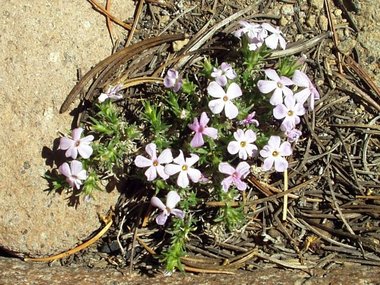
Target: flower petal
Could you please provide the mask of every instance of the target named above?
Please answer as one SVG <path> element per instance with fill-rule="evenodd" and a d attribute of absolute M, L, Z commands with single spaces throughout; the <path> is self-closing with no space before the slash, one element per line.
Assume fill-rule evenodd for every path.
<path fill-rule="evenodd" d="M 157 159 L 160 164 L 165 164 L 170 163 L 174 160 L 173 159 L 172 153 L 170 149 L 166 149 L 163 151 L 162 152 Z"/>
<path fill-rule="evenodd" d="M 181 166 L 186 163 L 182 150 L 178 151 L 180 152 L 178 156 L 173 160 L 174 162 L 175 163 L 181 165 Z"/>
<path fill-rule="evenodd" d="M 223 179 L 221 183 L 223 191 L 226 192 L 227 192 L 229 188 L 233 181 L 232 177 L 230 176 L 228 177 L 227 177 L 224 179 Z"/>
<path fill-rule="evenodd" d="M 148 167 L 152 165 L 152 160 L 146 158 L 140 155 L 139 155 L 136 157 L 134 162 L 137 167 L 143 168 Z"/>
<path fill-rule="evenodd" d="M 187 174 L 187 172 L 183 171 L 181 171 L 178 176 L 177 181 L 177 185 L 181 187 L 182 188 L 186 188 L 189 184 L 189 180 Z"/>
<path fill-rule="evenodd" d="M 74 160 L 70 162 L 70 166 L 72 175 L 76 176 L 79 172 L 83 170 L 83 167 L 81 162 L 76 160 Z"/>
<path fill-rule="evenodd" d="M 194 154 L 191 154 L 189 158 L 186 158 L 186 164 L 189 168 L 190 167 L 196 163 L 199 159 L 199 156 Z"/>
<path fill-rule="evenodd" d="M 239 152 L 240 148 L 240 143 L 236 141 L 231 141 L 228 145 L 227 147 L 228 153 L 233 154 L 233 155 Z"/>
<path fill-rule="evenodd" d="M 250 165 L 246 162 L 240 162 L 236 168 L 236 172 L 238 172 L 240 174 L 241 178 L 245 178 L 250 172 Z"/>
<path fill-rule="evenodd" d="M 66 162 L 62 164 L 58 169 L 61 174 L 67 177 L 71 177 L 71 170 L 68 163 Z"/>
<path fill-rule="evenodd" d="M 176 209 L 172 209 L 171 211 L 171 215 L 172 214 L 177 217 L 177 218 L 182 219 L 184 218 L 185 214 L 182 210 Z"/>
<path fill-rule="evenodd" d="M 268 139 L 268 144 L 272 149 L 276 149 L 275 150 L 280 148 L 281 140 L 282 139 L 278 136 L 271 136 L 269 140 Z"/>
<path fill-rule="evenodd" d="M 75 146 L 75 141 L 69 138 L 65 137 L 61 137 L 60 140 L 59 149 L 66 150 L 70 148 Z"/>
<path fill-rule="evenodd" d="M 299 70 L 295 70 L 294 74 L 292 78 L 292 80 L 294 83 L 296 85 L 300 87 L 306 87 L 306 89 L 309 85 L 309 79 L 305 73 Z"/>
<path fill-rule="evenodd" d="M 281 80 L 279 76 L 275 70 L 273 69 L 266 69 L 264 72 L 267 77 L 272 80 L 276 82 L 276 84 Z"/>
<path fill-rule="evenodd" d="M 288 156 L 292 154 L 292 150 L 291 145 L 289 142 L 283 142 L 279 148 L 281 156 Z"/>
<path fill-rule="evenodd" d="M 152 206 L 156 207 L 163 211 L 164 209 L 165 211 L 166 207 L 164 203 L 158 198 L 155 196 L 154 195 L 151 199 L 151 201 L 150 201 Z"/>
<path fill-rule="evenodd" d="M 82 144 L 83 143 L 89 143 L 93 141 L 94 140 L 94 136 L 93 135 L 89 135 L 85 137 L 80 140 Z"/>
<path fill-rule="evenodd" d="M 78 149 L 74 146 L 72 147 L 71 147 L 65 152 L 65 156 L 68 157 L 72 157 L 70 158 L 76 159 L 78 154 Z"/>
<path fill-rule="evenodd" d="M 88 158 L 92 155 L 93 151 L 92 147 L 88 145 L 84 144 L 80 144 L 79 148 L 78 146 L 78 151 L 82 158 L 86 159 Z"/>
<path fill-rule="evenodd" d="M 156 165 L 156 170 L 158 174 L 161 178 L 165 180 L 169 178 L 169 176 L 165 171 L 164 166 L 160 165 L 158 165 L 157 167 Z"/>
<path fill-rule="evenodd" d="M 226 94 L 230 101 L 231 100 L 235 98 L 240 97 L 242 95 L 242 91 L 239 85 L 238 85 L 234 82 L 230 84 L 227 90 L 227 92 Z"/>
<path fill-rule="evenodd" d="M 288 163 L 286 159 L 282 157 L 278 157 L 274 162 L 275 166 L 275 170 L 278 172 L 284 172 L 288 167 Z"/>
<path fill-rule="evenodd" d="M 207 90 L 209 95 L 215 98 L 223 98 L 226 94 L 224 90 L 217 82 L 213 81 L 208 85 Z"/>
<path fill-rule="evenodd" d="M 83 128 L 79 128 L 81 127 L 74 129 L 72 131 L 72 139 L 75 141 L 80 140 L 81 135 L 83 131 Z"/>
<path fill-rule="evenodd" d="M 266 94 L 271 92 L 275 89 L 277 88 L 277 83 L 275 81 L 265 80 L 259 80 L 257 84 L 257 86 L 260 92 Z"/>
<path fill-rule="evenodd" d="M 150 144 L 146 145 L 145 149 L 148 154 L 152 159 L 156 159 L 157 157 L 157 155 L 156 151 L 157 153 L 156 145 L 153 143 L 148 143 Z"/>
<path fill-rule="evenodd" d="M 182 169 L 180 165 L 176 164 L 167 164 L 164 169 L 165 173 L 170 176 L 175 174 L 181 171 L 181 169 Z"/>
<path fill-rule="evenodd" d="M 174 209 L 177 204 L 180 200 L 180 197 L 176 191 L 171 191 L 167 194 L 166 203 L 166 207 L 170 209 Z"/>
<path fill-rule="evenodd" d="M 273 110 L 273 115 L 276 119 L 280 120 L 286 117 L 287 115 L 288 110 L 284 104 L 280 104 L 276 106 L 275 107 Z"/>
<path fill-rule="evenodd" d="M 159 225 L 164 225 L 166 223 L 168 216 L 169 215 L 165 212 L 163 212 L 157 216 L 156 219 L 156 223 Z"/>
<path fill-rule="evenodd" d="M 209 117 L 208 117 L 206 112 L 202 112 L 199 123 L 202 127 L 205 127 L 209 121 L 210 120 Z"/>
<path fill-rule="evenodd" d="M 237 107 L 230 101 L 227 101 L 225 105 L 225 114 L 227 118 L 232 119 L 236 118 L 239 112 Z"/>
<path fill-rule="evenodd" d="M 235 168 L 233 168 L 230 164 L 225 162 L 220 162 L 222 163 L 219 163 L 218 169 L 221 173 L 231 175 L 235 172 Z"/>
<path fill-rule="evenodd" d="M 203 134 L 208 136 L 214 139 L 217 139 L 217 135 L 218 133 L 217 129 L 210 127 L 206 128 L 205 128 L 203 132 Z"/>
<path fill-rule="evenodd" d="M 282 90 L 278 88 L 276 88 L 272 95 L 270 99 L 270 104 L 275 106 L 279 104 L 282 104 L 283 102 Z"/>
<path fill-rule="evenodd" d="M 156 169 L 153 165 L 149 167 L 145 172 L 146 173 L 144 173 L 147 178 L 148 181 L 152 181 L 157 178 L 157 173 Z"/>
<path fill-rule="evenodd" d="M 192 182 L 196 183 L 199 182 L 199 181 L 202 177 L 202 175 L 200 171 L 196 169 L 192 168 L 189 168 L 187 172 L 188 175 Z"/>
<path fill-rule="evenodd" d="M 191 147 L 195 148 L 198 147 L 202 146 L 204 143 L 203 137 L 201 133 L 197 132 L 196 132 L 193 138 L 190 143 Z"/>
<path fill-rule="evenodd" d="M 266 171 L 271 169 L 273 165 L 274 161 L 274 158 L 271 156 L 270 156 L 265 159 L 263 164 L 261 168 L 262 168 L 263 171 Z"/>
<path fill-rule="evenodd" d="M 221 99 L 214 99 L 216 100 L 211 100 L 208 105 L 210 109 L 213 114 L 217 114 L 221 113 L 225 105 L 224 101 Z"/>

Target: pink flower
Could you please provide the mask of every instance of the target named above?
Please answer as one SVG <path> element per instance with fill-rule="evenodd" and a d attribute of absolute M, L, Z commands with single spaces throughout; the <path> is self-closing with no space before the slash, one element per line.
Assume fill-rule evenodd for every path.
<path fill-rule="evenodd" d="M 320 98 L 320 94 L 312 83 L 307 75 L 301 71 L 297 70 L 294 73 L 294 74 L 292 79 L 295 85 L 304 89 L 298 92 L 294 95 L 297 102 L 304 104 L 308 99 L 309 103 L 309 109 L 312 110 L 314 109 L 314 104 L 315 100 L 319 100 Z"/>
<path fill-rule="evenodd" d="M 301 137 L 302 133 L 301 131 L 295 128 L 290 130 L 287 130 L 282 127 L 281 129 L 283 130 L 285 135 L 286 135 L 288 142 L 293 143 L 293 142 L 297 142 L 300 137 Z"/>
<path fill-rule="evenodd" d="M 99 98 L 98 96 L 98 101 L 102 103 L 103 102 L 108 99 L 112 100 L 114 100 L 112 101 L 121 99 L 124 97 L 118 93 L 122 90 L 123 86 L 122 84 L 119 84 L 113 87 L 111 85 L 107 90 L 106 92 L 100 94 Z"/>
<path fill-rule="evenodd" d="M 178 71 L 177 71 L 173 69 L 169 69 L 164 79 L 164 86 L 167 88 L 171 88 L 174 92 L 178 92 L 182 86 L 182 80 L 180 76 L 179 75 Z"/>
<path fill-rule="evenodd" d="M 248 125 L 252 124 L 256 126 L 256 127 L 260 125 L 259 124 L 258 120 L 254 119 L 255 115 L 255 112 L 251 112 L 253 113 L 248 114 L 246 118 L 240 121 L 239 124 L 244 125 Z"/>
<path fill-rule="evenodd" d="M 66 176 L 66 180 L 69 185 L 74 188 L 79 189 L 82 184 L 82 180 L 86 180 L 87 179 L 87 175 L 86 170 L 84 170 L 81 162 L 76 160 L 74 160 L 70 162 L 70 167 L 67 162 L 63 163 L 58 169 L 61 174 L 65 176 Z"/>
<path fill-rule="evenodd" d="M 163 164 L 169 163 L 173 161 L 172 153 L 171 153 L 170 149 L 166 149 L 157 157 L 156 145 L 153 143 L 149 143 L 145 148 L 146 151 L 150 158 L 149 159 L 140 155 L 136 157 L 134 162 L 137 167 L 143 168 L 147 167 L 149 168 L 145 171 L 145 175 L 148 181 L 151 181 L 157 178 L 157 173 L 164 180 L 170 177 L 165 173 Z"/>
<path fill-rule="evenodd" d="M 83 131 L 83 129 L 81 128 L 77 128 L 72 130 L 72 138 L 62 137 L 60 140 L 59 149 L 66 150 L 65 155 L 67 157 L 71 157 L 74 159 L 76 159 L 78 155 L 78 151 L 82 157 L 86 159 L 90 157 L 93 151 L 92 146 L 91 148 L 90 144 L 92 140 L 93 142 L 94 136 L 90 135 L 83 138 L 82 139 L 80 138 Z"/>
<path fill-rule="evenodd" d="M 229 163 L 221 162 L 218 168 L 221 173 L 229 175 L 229 176 L 224 179 L 221 183 L 223 191 L 227 192 L 232 183 L 238 190 L 242 191 L 246 190 L 247 186 L 247 184 L 240 179 L 243 179 L 248 175 L 250 171 L 250 167 L 248 163 L 244 162 L 240 162 L 236 168 L 236 169 L 232 167 Z"/>
<path fill-rule="evenodd" d="M 207 123 L 209 122 L 209 118 L 205 112 L 204 111 L 201 115 L 199 122 L 197 118 L 194 118 L 194 122 L 193 123 L 188 125 L 189 128 L 195 132 L 195 134 L 193 138 L 189 144 L 193 147 L 199 147 L 203 145 L 204 144 L 203 135 L 205 135 L 215 139 L 217 138 L 217 129 L 211 127 L 207 127 Z"/>
<path fill-rule="evenodd" d="M 170 176 L 175 174 L 179 172 L 177 180 L 177 185 L 183 188 L 187 187 L 189 184 L 189 178 L 196 183 L 201 179 L 202 175 L 200 171 L 196 169 L 191 167 L 194 164 L 200 159 L 196 154 L 191 154 L 190 157 L 185 159 L 182 150 L 180 150 L 180 154 L 173 160 L 174 164 L 167 164 L 165 167 L 165 172 Z"/>
<path fill-rule="evenodd" d="M 283 103 L 283 95 L 288 96 L 293 94 L 292 90 L 287 87 L 288 86 L 293 85 L 293 81 L 288 78 L 283 76 L 279 77 L 276 71 L 272 69 L 266 69 L 265 72 L 266 76 L 272 80 L 259 80 L 257 84 L 260 91 L 265 94 L 269 93 L 274 91 L 269 102 L 273 105 L 277 105 Z"/>
<path fill-rule="evenodd" d="M 265 42 L 266 46 L 273 50 L 277 48 L 278 44 L 279 44 L 282 49 L 285 49 L 286 47 L 286 42 L 283 36 L 283 34 L 279 28 L 280 27 L 273 27 L 269 24 L 267 23 L 263 23 L 262 26 L 263 28 L 272 34 L 265 38 Z"/>
<path fill-rule="evenodd" d="M 282 125 L 284 129 L 289 130 L 294 129 L 296 125 L 300 123 L 300 119 L 299 116 L 301 116 L 305 114 L 305 109 L 301 103 L 296 103 L 294 96 L 290 95 L 290 96 L 285 97 L 284 102 L 286 104 L 280 104 L 276 106 L 273 110 L 273 114 L 275 118 L 280 120 L 283 119 Z"/>
<path fill-rule="evenodd" d="M 226 93 L 224 90 L 219 84 L 214 81 L 209 84 L 207 90 L 209 95 L 213 97 L 219 99 L 211 100 L 208 105 L 213 114 L 217 114 L 221 113 L 224 108 L 226 117 L 230 119 L 236 118 L 238 114 L 238 109 L 232 102 L 232 100 L 242 95 L 242 92 L 239 86 L 235 83 L 231 83 L 228 88 Z"/>
<path fill-rule="evenodd" d="M 244 131 L 240 129 L 239 129 L 235 132 L 234 133 L 234 137 L 236 141 L 231 141 L 228 145 L 227 149 L 230 154 L 234 154 L 239 153 L 239 158 L 245 160 L 249 157 L 253 156 L 254 149 L 255 150 L 257 150 L 257 146 L 252 143 L 257 140 L 256 139 L 256 135 L 252 130 L 248 130 Z"/>
<path fill-rule="evenodd" d="M 262 168 L 265 171 L 270 170 L 274 164 L 276 172 L 284 172 L 288 167 L 288 163 L 284 156 L 288 156 L 292 154 L 292 151 L 290 143 L 286 141 L 286 142 L 281 143 L 281 140 L 279 136 L 271 136 L 269 140 L 267 146 L 266 144 L 260 152 L 260 155 L 265 159 Z"/>
<path fill-rule="evenodd" d="M 235 79 L 237 76 L 236 72 L 232 69 L 231 65 L 225 62 L 224 62 L 220 65 L 220 69 L 214 68 L 212 73 L 211 74 L 211 75 L 220 86 L 225 86 L 227 83 L 229 78 L 230 80 Z"/>
<path fill-rule="evenodd" d="M 170 215 L 171 214 L 181 219 L 185 218 L 184 217 L 184 212 L 181 210 L 175 208 L 175 207 L 180 200 L 180 197 L 177 192 L 173 191 L 171 191 L 167 194 L 166 205 L 158 198 L 154 196 L 154 197 L 151 198 L 151 205 L 158 208 L 163 212 L 157 216 L 156 219 L 156 223 L 159 225 L 163 225 L 166 223 L 167 219 Z"/>

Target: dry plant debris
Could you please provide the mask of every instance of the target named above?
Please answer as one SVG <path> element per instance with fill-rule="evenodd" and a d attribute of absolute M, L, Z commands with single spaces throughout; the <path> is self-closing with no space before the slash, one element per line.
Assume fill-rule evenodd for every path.
<path fill-rule="evenodd" d="M 357 29 L 344 3 L 337 1 L 339 8 L 327 0 L 321 10 L 302 1 L 236 1 L 235 5 L 227 1 L 202 1 L 197 5 L 187 1 L 138 1 L 137 16 L 133 24 L 135 38 L 129 37 L 120 50 L 101 62 L 85 76 L 72 91 L 60 110 L 67 111 L 75 99 L 84 91 L 79 109 L 84 121 L 99 91 L 117 82 L 124 84 L 125 96 L 130 96 L 131 106 L 139 100 L 134 96 L 146 90 L 144 86 L 158 81 L 165 68 L 196 68 L 197 63 L 204 54 L 220 57 L 229 47 L 221 44 L 226 34 L 237 28 L 232 19 L 242 19 L 260 22 L 285 23 L 286 37 L 296 40 L 296 44 L 283 52 L 291 54 L 306 54 L 310 70 L 305 70 L 317 83 L 321 98 L 313 113 L 305 118 L 302 131 L 309 135 L 299 143 L 290 165 L 286 187 L 281 179 L 267 180 L 263 177 L 253 177 L 249 179 L 251 189 L 246 195 L 244 202 L 235 204 L 254 213 L 243 227 L 232 232 L 226 232 L 222 229 L 205 221 L 203 231 L 189 237 L 186 247 L 188 254 L 180 259 L 188 272 L 233 273 L 238 269 L 253 270 L 270 266 L 299 269 L 309 272 L 315 268 L 324 268 L 345 262 L 380 266 L 380 197 L 379 168 L 380 162 L 379 89 L 371 77 L 357 62 L 354 47 L 343 55 L 339 49 L 339 42 L 355 36 Z M 113 256 L 111 264 L 145 272 L 153 271 L 158 267 L 156 248 L 162 247 L 165 235 L 156 228 L 146 227 L 150 211 L 146 195 L 137 190 L 140 185 L 128 186 L 138 191 L 122 193 L 118 203 L 114 225 L 104 242 L 109 245 L 106 251 Z M 170 34 L 186 33 L 189 42 L 179 51 L 172 51 L 171 42 L 186 39 L 183 35 L 160 36 L 150 39 L 153 35 L 161 35 L 161 31 Z M 321 31 L 318 26 L 306 25 L 307 20 L 313 22 L 318 11 L 328 19 L 328 30 Z M 211 210 L 224 206 L 219 202 L 209 202 L 205 207 Z M 288 198 L 286 215 L 283 216 L 284 197 Z M 113 19 L 107 11 L 99 8 L 109 18 Z M 78 259 L 86 262 L 86 254 Z M 281 56 L 281 52 L 275 53 L 271 56 Z"/>

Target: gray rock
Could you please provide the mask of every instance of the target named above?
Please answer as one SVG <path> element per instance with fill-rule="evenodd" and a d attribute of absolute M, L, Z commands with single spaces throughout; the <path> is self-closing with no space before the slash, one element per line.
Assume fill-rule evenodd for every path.
<path fill-rule="evenodd" d="M 96 192 L 96 200 L 89 203 L 82 203 L 76 208 L 68 206 L 68 194 L 49 194 L 45 190 L 48 184 L 42 177 L 49 168 L 43 156 L 43 147 L 52 148 L 54 139 L 59 136 L 58 131 L 65 132 L 70 129 L 72 118 L 69 114 L 59 114 L 60 105 L 76 82 L 77 69 L 81 67 L 83 72 L 111 53 L 112 47 L 104 17 L 95 11 L 87 1 L 57 1 L 39 0 L 33 1 L 12 0 L 4 1 L 0 7 L 0 62 L 0 125 L 0 189 L 1 193 L 0 206 L 0 246 L 19 253 L 35 256 L 55 254 L 73 247 L 87 237 L 100 226 L 97 213 L 104 214 L 116 200 L 119 193 Z M 113 8 L 126 19 L 133 14 L 134 6 L 132 0 L 119 2 L 118 7 L 114 4 Z"/>

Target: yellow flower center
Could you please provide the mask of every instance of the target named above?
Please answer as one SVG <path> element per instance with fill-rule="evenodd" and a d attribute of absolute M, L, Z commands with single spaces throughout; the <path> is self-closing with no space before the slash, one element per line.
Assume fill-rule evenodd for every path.
<path fill-rule="evenodd" d="M 157 161 L 156 159 L 153 163 L 153 167 L 154 165 L 155 167 L 159 165 L 158 159 Z"/>
<path fill-rule="evenodd" d="M 75 146 L 78 147 L 79 147 L 80 143 L 80 140 L 78 140 L 75 142 Z"/>
<path fill-rule="evenodd" d="M 279 155 L 278 151 L 273 151 L 272 154 L 273 157 L 275 157 Z"/>
<path fill-rule="evenodd" d="M 277 82 L 278 89 L 279 88 L 283 88 L 283 84 L 279 82 Z"/>
<path fill-rule="evenodd" d="M 183 165 L 182 167 L 182 171 L 187 171 L 188 170 L 188 166 L 187 165 Z"/>
<path fill-rule="evenodd" d="M 228 97 L 226 96 L 224 96 L 223 98 L 223 102 L 224 100 L 225 102 L 228 101 Z"/>
<path fill-rule="evenodd" d="M 246 145 L 247 144 L 246 141 L 242 141 L 241 140 L 240 145 L 243 149 Z"/>
<path fill-rule="evenodd" d="M 290 110 L 287 112 L 288 116 L 293 116 L 294 112 Z"/>

